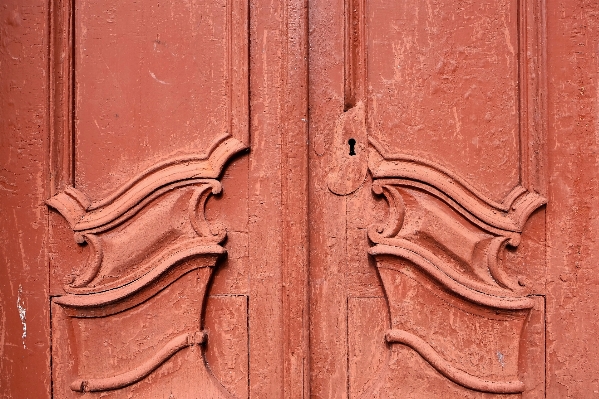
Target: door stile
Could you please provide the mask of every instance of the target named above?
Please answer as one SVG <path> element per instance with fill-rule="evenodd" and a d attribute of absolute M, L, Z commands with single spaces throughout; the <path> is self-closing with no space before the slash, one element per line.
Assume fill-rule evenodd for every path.
<path fill-rule="evenodd" d="M 347 304 L 346 293 L 347 252 L 346 243 L 346 198 L 332 193 L 327 186 L 327 178 L 332 170 L 331 153 L 336 142 L 332 138 L 337 118 L 343 114 L 345 104 L 344 81 L 344 48 L 345 44 L 343 28 L 345 19 L 343 14 L 344 4 L 342 0 L 315 0 L 310 2 L 309 26 L 310 36 L 309 72 L 310 76 L 310 243 L 310 332 L 311 398 L 347 398 L 347 373 L 346 364 L 347 352 L 346 334 L 347 328 L 346 308 Z"/>
<path fill-rule="evenodd" d="M 283 280 L 284 344 L 284 398 L 289 399 L 308 398 L 310 394 L 309 383 L 309 282 L 308 274 L 309 234 L 309 221 L 308 116 L 308 65 L 307 18 L 308 0 L 287 0 L 284 9 L 285 34 L 284 50 L 282 54 L 283 70 L 287 72 L 283 77 L 284 100 L 282 106 L 282 169 L 281 202 L 283 214 L 282 234 L 283 238 L 282 265 Z"/>
<path fill-rule="evenodd" d="M 271 4 L 255 1 L 250 4 L 250 106 L 251 132 L 249 205 L 250 313 L 250 363 L 249 390 L 251 398 L 302 398 L 308 396 L 308 320 L 307 261 L 308 197 L 307 129 L 306 18 L 307 6 L 305 0 L 282 0 Z"/>

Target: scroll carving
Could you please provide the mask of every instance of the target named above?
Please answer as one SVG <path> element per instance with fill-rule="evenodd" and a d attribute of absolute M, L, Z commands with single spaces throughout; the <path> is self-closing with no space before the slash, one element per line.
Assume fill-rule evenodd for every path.
<path fill-rule="evenodd" d="M 79 392 L 93 392 L 111 390 L 125 387 L 142 379 L 148 375 L 180 350 L 190 346 L 203 344 L 207 337 L 205 332 L 196 332 L 183 334 L 173 339 L 163 348 L 148 361 L 131 371 L 112 377 L 100 379 L 81 380 L 81 379 L 74 381 L 71 385 L 71 390 Z"/>
<path fill-rule="evenodd" d="M 375 258 L 389 304 L 392 328 L 386 335 L 387 343 L 407 345 L 417 352 L 441 374 L 456 383 L 472 390 L 495 393 L 517 393 L 525 391 L 524 385 L 518 378 L 518 360 L 521 335 L 527 318 L 535 303 L 528 293 L 525 281 L 507 273 L 502 266 L 502 256 L 506 246 L 515 247 L 519 245 L 523 227 L 533 211 L 547 202 L 541 195 L 518 186 L 501 202 L 492 201 L 462 179 L 443 167 L 409 156 L 383 156 L 380 145 L 371 139 L 369 166 L 373 179 L 373 191 L 386 199 L 389 206 L 388 222 L 384 225 L 370 227 L 368 235 L 373 245 L 368 252 Z M 479 358 L 479 362 L 465 361 L 469 357 Z"/>
<path fill-rule="evenodd" d="M 217 180 L 227 160 L 246 147 L 233 137 L 224 137 L 217 142 L 206 156 L 193 156 L 172 160 L 156 165 L 137 176 L 104 199 L 92 203 L 80 190 L 70 187 L 48 199 L 47 204 L 60 212 L 70 225 L 77 243 L 88 246 L 90 254 L 87 264 L 75 269 L 64 285 L 65 295 L 54 297 L 53 302 L 61 306 L 74 324 L 80 319 L 92 324 L 94 319 L 112 317 L 126 317 L 127 313 L 144 304 L 151 307 L 159 298 L 160 294 L 194 271 L 198 272 L 196 277 L 177 289 L 186 291 L 191 289 L 196 302 L 189 304 L 191 315 L 186 325 L 177 326 L 178 320 L 172 319 L 173 327 L 170 332 L 153 332 L 159 341 L 170 340 L 159 350 L 139 365 L 111 376 L 79 376 L 70 386 L 73 391 L 101 391 L 121 388 L 142 380 L 176 353 L 185 348 L 205 343 L 206 335 L 200 328 L 203 303 L 212 268 L 226 251 L 220 244 L 226 239 L 226 228 L 218 223 L 209 223 L 205 216 L 205 204 L 210 196 L 222 192 L 221 183 Z"/>

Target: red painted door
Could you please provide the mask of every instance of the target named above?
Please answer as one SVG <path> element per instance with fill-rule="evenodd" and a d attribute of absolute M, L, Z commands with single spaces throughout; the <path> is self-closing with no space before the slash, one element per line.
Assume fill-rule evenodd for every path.
<path fill-rule="evenodd" d="M 546 190 L 543 172 L 543 56 L 542 3 L 537 1 L 422 2 L 418 1 L 351 0 L 331 2 L 311 1 L 310 28 L 310 135 L 311 207 L 310 306 L 311 394 L 318 398 L 418 398 L 545 397 L 544 251 Z"/>
<path fill-rule="evenodd" d="M 597 8 L 593 3 L 532 0 L 487 1 L 335 0 L 138 2 L 76 0 L 9 2 L 0 7 L 0 105 L 2 166 L 0 177 L 0 393 L 2 398 L 579 398 L 597 396 L 597 251 L 595 247 L 597 94 Z"/>
<path fill-rule="evenodd" d="M 278 24 L 269 20 L 278 7 L 264 8 L 244 0 L 224 0 L 178 3 L 157 1 L 149 3 L 80 1 L 55 3 L 52 15 L 53 128 L 51 145 L 52 193 L 49 201 L 49 250 L 52 350 L 52 396 L 58 398 L 96 397 L 207 398 L 277 397 L 307 394 L 307 316 L 303 280 L 306 264 L 306 200 L 305 148 L 292 142 L 300 138 L 284 129 L 285 119 L 295 115 L 294 130 L 306 129 L 305 100 L 296 95 L 297 110 L 286 110 L 280 74 L 287 68 L 274 56 L 283 46 Z M 308 79 L 304 69 L 296 78 L 299 86 Z"/>

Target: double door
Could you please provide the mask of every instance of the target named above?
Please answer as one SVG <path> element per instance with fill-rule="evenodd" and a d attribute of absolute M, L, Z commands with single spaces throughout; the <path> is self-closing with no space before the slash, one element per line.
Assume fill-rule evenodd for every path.
<path fill-rule="evenodd" d="M 54 2 L 51 12 L 51 121 L 49 219 L 52 395 L 57 398 L 99 397 L 198 398 L 419 398 L 544 397 L 545 359 L 544 259 L 543 90 L 542 4 L 540 0 L 456 2 L 362 0 L 141 2 L 66 0 Z"/>

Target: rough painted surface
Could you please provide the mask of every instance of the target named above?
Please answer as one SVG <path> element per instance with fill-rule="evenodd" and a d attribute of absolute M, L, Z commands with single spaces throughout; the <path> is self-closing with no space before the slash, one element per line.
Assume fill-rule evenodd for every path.
<path fill-rule="evenodd" d="M 56 2 L 52 17 L 53 92 L 50 100 L 55 112 L 73 113 L 73 125 L 57 125 L 52 133 L 51 151 L 60 161 L 51 163 L 51 175 L 57 175 L 56 166 L 67 165 L 46 204 L 54 210 L 50 216 L 50 278 L 52 298 L 52 387 L 54 398 L 78 397 L 82 391 L 91 396 L 128 397 L 191 397 L 200 392 L 212 398 L 227 398 L 248 384 L 248 305 L 229 300 L 230 308 L 215 313 L 216 298 L 206 305 L 211 293 L 213 271 L 222 266 L 233 266 L 220 275 L 223 280 L 236 272 L 248 231 L 247 160 L 238 163 L 240 154 L 247 152 L 247 92 L 248 2 L 218 3 L 170 9 L 157 3 L 148 10 L 136 4 L 77 3 L 71 8 L 69 3 Z M 229 176 L 234 202 L 224 201 L 231 209 L 215 220 L 206 219 L 207 200 L 222 193 L 221 179 Z M 247 284 L 239 286 L 220 284 L 221 295 L 247 297 Z M 65 65 L 75 65 L 69 83 L 58 85 Z M 233 232 L 230 243 L 234 257 L 225 265 L 227 230 Z M 132 78 L 140 66 L 151 70 L 140 80 Z M 234 362 L 246 365 L 231 376 L 231 355 Z M 160 71 L 171 78 L 168 82 L 154 76 Z M 241 166 L 225 177 L 224 168 Z M 133 25 L 127 18 L 141 18 Z M 233 329 L 233 345 L 228 338 Z"/>
<path fill-rule="evenodd" d="M 598 167 L 599 133 L 599 57 L 599 4 L 594 1 L 563 1 L 549 0 L 547 13 L 548 137 L 548 164 L 549 198 L 547 213 L 548 238 L 547 299 L 547 398 L 599 398 L 599 347 L 598 343 L 599 319 L 599 250 L 597 243 L 599 228 L 599 171 Z"/>
<path fill-rule="evenodd" d="M 47 262 L 45 253 L 47 213 L 44 203 L 47 186 L 46 170 L 48 137 L 47 78 L 47 1 L 3 1 L 0 5 L 0 398 L 50 398 L 50 341 Z"/>
<path fill-rule="evenodd" d="M 161 3 L 131 5 L 115 1 L 77 1 L 75 16 L 75 66 L 76 91 L 75 95 L 76 185 L 85 190 L 92 198 L 97 199 L 135 174 L 168 156 L 190 153 L 192 148 L 202 151 L 210 146 L 215 138 L 230 131 L 228 82 L 230 71 L 228 64 L 230 54 L 243 55 L 243 49 L 229 49 L 229 31 L 245 28 L 230 26 L 228 15 L 231 11 L 224 0 L 205 3 L 191 3 L 178 5 Z"/>
<path fill-rule="evenodd" d="M 287 398 L 586 398 L 599 397 L 598 354 L 599 309 L 597 183 L 599 6 L 591 1 L 454 2 L 434 2 L 386 11 L 390 3 L 357 0 L 248 2 L 246 43 L 237 47 L 250 68 L 245 85 L 222 86 L 222 58 L 189 59 L 194 32 L 216 29 L 206 52 L 222 54 L 224 1 L 196 11 L 207 18 L 186 19 L 195 3 L 159 13 L 156 1 L 141 16 L 135 5 L 80 2 L 74 47 L 95 61 L 78 65 L 83 90 L 101 93 L 80 101 L 78 132 L 60 121 L 70 112 L 67 98 L 48 94 L 47 79 L 65 79 L 55 71 L 61 59 L 57 51 L 48 71 L 48 4 L 5 1 L 0 7 L 0 398 L 50 398 L 50 331 L 52 327 L 54 397 L 80 397 L 78 390 L 112 389 L 84 395 L 91 397 L 184 397 Z M 223 168 L 209 185 L 223 189 L 194 194 L 191 183 L 215 165 L 182 177 L 141 178 L 147 185 L 125 187 L 113 202 L 88 203 L 82 193 L 99 200 L 151 164 L 172 161 L 173 154 L 203 154 L 214 137 L 226 132 L 251 150 L 211 161 Z M 197 91 L 206 91 L 206 104 L 221 112 L 223 98 L 237 99 L 233 130 L 218 131 L 222 120 L 200 118 L 193 98 L 178 109 L 171 99 Z M 518 44 L 540 42 L 548 50 L 519 53 L 529 69 L 514 77 L 515 18 L 528 15 L 526 35 Z M 123 35 L 126 29 L 169 32 L 170 21 L 179 21 L 189 35 L 167 40 Z M 205 62 L 214 67 L 215 87 L 187 85 L 185 72 Z M 179 83 L 134 70 L 150 60 Z M 110 119 L 113 107 L 125 107 L 124 115 L 142 124 L 119 126 Z M 89 142 L 84 124 L 93 126 L 97 106 L 104 129 Z M 448 147 L 442 139 L 460 128 L 460 146 Z M 148 270 L 166 265 L 165 280 L 146 278 Z M 72 224 L 42 202 L 62 193 L 52 204 L 65 211 Z M 133 27 L 117 24 L 132 12 L 141 22 Z M 511 92 L 528 88 L 517 111 Z M 203 164 L 176 160 L 176 171 Z M 178 42 L 177 54 L 153 52 Z M 415 134 L 403 137 L 393 128 L 402 125 Z M 399 58 L 405 69 L 392 73 L 389 68 Z M 102 253 L 93 235 L 107 238 Z M 222 91 L 243 86 L 244 96 Z M 408 24 L 395 26 L 396 10 Z M 434 127 L 416 135 L 421 122 Z M 471 91 L 466 90 L 473 81 L 485 90 Z M 391 74 L 395 91 L 385 92 Z M 148 284 L 129 292 L 136 280 Z M 239 80 L 249 68 L 234 69 Z M 113 48 L 113 33 L 124 39 Z M 162 57 L 181 57 L 177 65 Z M 353 156 L 347 138 L 356 140 Z M 116 54 L 137 47 L 122 59 Z M 541 35 L 546 14 L 547 38 Z M 156 107 L 172 116 L 164 120 Z M 103 298 L 111 303 L 90 306 Z M 190 250 L 193 259 L 179 259 Z"/>
<path fill-rule="evenodd" d="M 519 99 L 518 87 L 536 99 L 541 95 L 535 79 L 517 73 L 523 65 L 536 75 L 537 47 L 534 41 L 525 63 L 519 66 L 518 41 L 530 43 L 523 32 L 538 31 L 526 25 L 540 20 L 537 9 L 528 2 L 519 10 L 519 3 L 462 2 L 402 3 L 350 1 L 314 1 L 310 10 L 310 269 L 311 395 L 316 398 L 373 397 L 423 397 L 470 398 L 514 394 L 530 398 L 543 396 L 543 350 L 543 302 L 527 296 L 544 292 L 542 284 L 529 283 L 540 273 L 536 265 L 544 263 L 544 251 L 530 251 L 531 241 L 542 240 L 545 226 L 537 224 L 521 241 L 521 233 L 531 213 L 546 201 L 527 181 L 538 181 L 539 166 L 529 167 L 529 159 L 520 160 L 520 139 L 526 149 L 541 142 L 535 125 L 527 125 L 528 102 Z M 384 297 L 384 301 L 371 301 L 372 322 L 355 323 L 355 298 Z M 365 368 L 356 372 L 354 341 L 364 339 L 373 350 L 372 357 L 364 356 Z M 376 343 L 367 326 L 386 331 L 386 354 Z M 367 160 L 370 178 L 353 181 L 343 174 L 360 174 L 360 159 Z M 385 194 L 389 210 L 373 198 L 373 194 Z M 509 263 L 507 253 L 519 253 L 520 264 Z M 369 260 L 362 252 L 367 240 L 372 246 Z M 391 314 L 386 326 L 374 314 Z M 522 243 L 526 253 L 514 249 Z"/>
<path fill-rule="evenodd" d="M 83 390 L 93 396 L 162 395 L 191 396 L 200 391 L 209 396 L 270 397 L 281 394 L 303 397 L 308 393 L 306 246 L 294 244 L 306 243 L 307 175 L 281 172 L 306 169 L 306 70 L 288 67 L 285 62 L 306 59 L 305 3 L 298 1 L 269 6 L 259 3 L 231 2 L 163 10 L 158 3 L 141 16 L 136 4 L 117 5 L 82 3 L 69 11 L 67 3 L 57 3 L 55 24 L 53 28 L 57 61 L 55 80 L 63 77 L 68 51 L 68 14 L 76 13 L 72 35 L 74 73 L 69 88 L 74 90 L 74 126 L 60 124 L 53 134 L 52 149 L 64 174 L 48 204 L 60 213 L 50 213 L 50 284 L 54 295 L 53 386 L 56 397 L 73 397 Z M 129 78 L 137 63 L 149 63 L 172 75 L 173 82 Z M 254 50 L 251 100 L 248 105 L 247 56 L 250 33 L 253 45 L 269 51 Z M 208 336 L 201 349 L 180 339 L 200 328 Z M 51 98 L 58 112 L 69 114 L 68 96 L 58 92 Z M 162 46 L 178 49 L 179 62 L 153 54 Z M 180 34 L 181 17 L 191 31 L 212 31 L 214 36 Z M 202 110 L 202 104 L 225 111 L 226 123 Z M 119 107 L 124 110 L 122 117 L 134 122 L 107 123 Z M 123 22 L 130 13 L 145 21 L 133 25 Z M 283 57 L 275 43 L 287 41 L 290 47 Z M 247 105 L 254 114 L 249 141 Z M 282 107 L 294 119 L 283 118 Z M 199 46 L 195 41 L 207 40 L 209 45 Z M 238 154 L 248 145 L 252 152 Z M 283 226 L 283 201 L 287 223 Z M 231 68 L 223 78 L 222 68 Z M 185 378 L 195 383 L 180 384 Z M 164 40 L 153 38 L 156 31 Z"/>
<path fill-rule="evenodd" d="M 382 140 L 389 152 L 418 155 L 442 164 L 461 174 L 495 199 L 500 200 L 519 182 L 519 123 L 518 62 L 519 58 L 518 1 L 514 0 L 489 1 L 433 2 L 411 1 L 394 2 L 382 1 L 367 1 L 366 14 L 368 53 L 367 70 L 371 135 Z"/>

